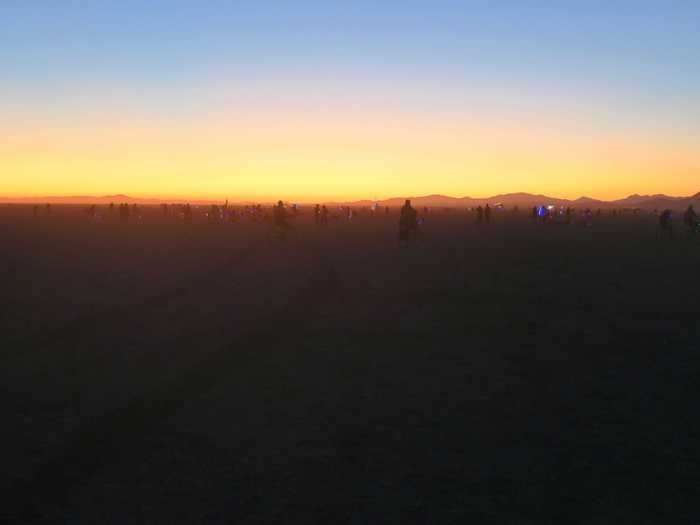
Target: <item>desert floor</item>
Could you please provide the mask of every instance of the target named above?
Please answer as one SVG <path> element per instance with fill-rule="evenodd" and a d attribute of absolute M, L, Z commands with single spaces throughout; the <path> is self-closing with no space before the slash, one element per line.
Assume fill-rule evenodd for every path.
<path fill-rule="evenodd" d="M 654 215 L 596 217 L 593 224 L 535 224 L 524 213 L 498 212 L 494 224 L 478 226 L 465 211 L 428 213 L 419 239 L 403 248 L 397 241 L 397 211 L 315 227 L 308 209 L 302 210 L 286 240 L 276 239 L 265 222 L 208 224 L 199 210 L 192 225 L 161 215 L 160 209 L 144 207 L 142 220 L 122 224 L 103 207 L 101 221 L 89 221 L 82 208 L 58 206 L 33 218 L 30 206 L 0 206 L 0 407 L 2 411 L 2 517 L 17 523 L 500 523 L 576 523 L 595 524 L 698 523 L 700 517 L 700 239 L 687 239 L 678 221 L 675 240 L 658 239 Z"/>

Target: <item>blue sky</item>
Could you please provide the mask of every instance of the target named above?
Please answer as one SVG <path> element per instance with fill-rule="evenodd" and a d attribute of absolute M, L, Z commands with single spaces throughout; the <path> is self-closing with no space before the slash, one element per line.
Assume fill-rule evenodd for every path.
<path fill-rule="evenodd" d="M 617 92 L 643 93 L 652 90 L 672 100 L 697 96 L 700 73 L 700 2 L 459 2 L 455 1 L 351 2 L 200 2 L 179 0 L 146 2 L 126 1 L 46 1 L 5 0 L 0 7 L 0 59 L 4 81 L 14 87 L 34 89 L 36 83 L 76 83 L 96 79 L 167 85 L 170 81 L 187 82 L 214 70 L 240 72 L 253 76 L 273 76 L 284 70 L 291 75 L 373 75 L 421 81 L 421 77 L 459 78 L 463 85 L 519 81 L 560 84 L 563 89 L 606 89 Z"/>
<path fill-rule="evenodd" d="M 558 115 L 591 130 L 636 130 L 661 136 L 667 134 L 687 140 L 700 137 L 700 1 L 604 1 L 570 2 L 521 1 L 481 2 L 431 0 L 327 2 L 317 1 L 264 2 L 157 0 L 151 1 L 3 0 L 0 4 L 0 110 L 17 122 L 23 119 L 77 118 L 108 108 L 148 117 L 191 116 L 215 110 L 225 100 L 241 106 L 272 107 L 286 103 L 308 108 L 322 103 L 362 107 L 367 110 L 388 106 L 437 115 L 468 112 L 475 107 L 503 115 Z"/>

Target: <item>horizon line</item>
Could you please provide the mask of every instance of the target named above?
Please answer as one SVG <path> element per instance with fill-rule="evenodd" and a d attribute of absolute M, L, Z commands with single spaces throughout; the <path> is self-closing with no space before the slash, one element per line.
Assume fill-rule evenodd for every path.
<path fill-rule="evenodd" d="M 293 198 L 282 198 L 283 201 L 301 204 L 348 204 L 364 202 L 379 202 L 406 199 L 413 200 L 435 198 L 462 200 L 487 201 L 505 197 L 521 197 L 526 198 L 541 197 L 552 200 L 574 202 L 585 199 L 605 203 L 613 203 L 635 197 L 646 198 L 691 199 L 700 195 L 700 191 L 690 195 L 678 196 L 660 193 L 646 194 L 632 193 L 620 198 L 604 199 L 584 195 L 574 198 L 558 197 L 541 193 L 534 193 L 517 191 L 496 194 L 484 197 L 475 197 L 467 195 L 458 197 L 446 194 L 434 193 L 422 195 L 396 196 L 381 198 L 362 198 L 350 199 L 328 198 L 311 199 L 307 197 Z M 62 201 L 79 200 L 83 201 L 92 199 L 101 200 L 113 198 L 115 203 L 122 199 L 132 200 L 151 201 L 158 204 L 183 202 L 204 203 L 226 202 L 242 204 L 261 203 L 276 203 L 280 198 L 268 198 L 258 199 L 247 197 L 235 198 L 214 196 L 210 197 L 180 196 L 146 196 L 135 194 L 117 193 L 100 195 L 82 195 L 78 194 L 62 195 L 0 196 L 0 202 L 6 203 L 47 204 L 53 200 Z M 76 204 L 87 204 L 84 202 L 76 202 Z"/>

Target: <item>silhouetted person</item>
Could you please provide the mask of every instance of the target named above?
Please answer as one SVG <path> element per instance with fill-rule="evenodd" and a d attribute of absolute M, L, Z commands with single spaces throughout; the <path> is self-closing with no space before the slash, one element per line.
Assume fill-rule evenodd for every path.
<path fill-rule="evenodd" d="M 672 238 L 673 236 L 671 210 L 666 208 L 661 214 L 659 218 L 659 223 L 661 235 L 664 237 Z"/>
<path fill-rule="evenodd" d="M 487 204 L 486 203 L 484 210 L 484 218 L 486 223 L 489 224 L 491 221 L 491 209 L 489 205 Z"/>
<path fill-rule="evenodd" d="M 112 201 L 109 206 L 109 210 L 110 214 L 114 211 L 114 204 Z"/>
<path fill-rule="evenodd" d="M 482 207 L 478 206 L 476 209 L 476 220 L 477 224 L 479 224 L 483 223 L 484 215 L 484 211 Z"/>
<path fill-rule="evenodd" d="M 273 225 L 278 236 L 283 239 L 286 238 L 286 234 L 289 227 L 287 220 L 287 213 L 284 206 L 283 202 L 279 200 L 276 206 L 273 207 Z"/>
<path fill-rule="evenodd" d="M 414 234 L 417 230 L 417 214 L 414 208 L 412 208 L 410 200 L 407 199 L 400 212 L 399 229 L 399 239 L 401 242 L 405 242 L 409 240 L 412 234 Z"/>
<path fill-rule="evenodd" d="M 696 213 L 692 204 L 690 204 L 684 214 L 684 224 L 685 224 L 689 234 L 692 236 L 696 234 L 698 226 L 698 217 Z"/>
<path fill-rule="evenodd" d="M 274 224 L 279 227 L 286 227 L 286 211 L 283 202 L 279 200 L 273 211 Z"/>
<path fill-rule="evenodd" d="M 314 221 L 317 226 L 318 224 L 319 226 L 321 217 L 320 218 L 321 212 L 321 210 L 320 205 L 316 204 L 314 208 Z"/>
<path fill-rule="evenodd" d="M 385 215 L 388 215 L 389 213 L 389 207 L 387 206 L 385 206 Z"/>
<path fill-rule="evenodd" d="M 320 215 L 320 222 L 322 226 L 327 226 L 328 222 L 328 210 L 327 208 L 324 204 L 321 208 Z"/>
<path fill-rule="evenodd" d="M 538 210 L 537 206 L 533 206 L 532 210 L 531 211 L 531 217 L 534 221 L 535 220 L 538 218 Z"/>
<path fill-rule="evenodd" d="M 51 215 L 51 205 L 52 204 L 48 203 L 46 205 L 46 211 L 47 215 Z"/>

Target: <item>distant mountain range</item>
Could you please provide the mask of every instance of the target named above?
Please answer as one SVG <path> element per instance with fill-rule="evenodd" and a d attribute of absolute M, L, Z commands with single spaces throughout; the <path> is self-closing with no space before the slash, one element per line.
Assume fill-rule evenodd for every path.
<path fill-rule="evenodd" d="M 377 201 L 365 200 L 346 202 L 325 202 L 325 204 L 360 206 L 369 206 L 376 202 L 381 206 L 397 207 L 402 205 L 408 197 L 416 207 L 432 207 L 463 208 L 489 204 L 493 206 L 499 203 L 508 208 L 516 206 L 523 208 L 546 204 L 579 208 L 609 208 L 672 209 L 682 209 L 692 204 L 700 210 L 700 192 L 694 195 L 685 197 L 668 196 L 663 194 L 644 195 L 634 194 L 619 200 L 604 201 L 583 196 L 577 199 L 571 200 L 536 194 L 517 192 L 497 195 L 485 198 L 461 197 L 454 197 L 435 194 L 434 195 L 391 198 Z M 126 203 L 148 205 L 156 205 L 166 203 L 186 203 L 205 205 L 212 204 L 222 204 L 223 200 L 197 200 L 175 199 L 141 198 L 121 194 L 100 196 L 78 196 L 15 198 L 0 198 L 1 203 L 43 203 L 88 205 L 93 204 Z M 251 202 L 231 201 L 237 204 L 251 204 Z"/>
<path fill-rule="evenodd" d="M 648 195 L 634 194 L 621 199 L 606 201 L 583 196 L 573 200 L 520 192 L 516 193 L 501 194 L 485 198 L 461 197 L 461 198 L 439 195 L 393 198 L 377 201 L 379 205 L 394 207 L 403 205 L 405 199 L 410 199 L 413 205 L 419 207 L 437 207 L 460 208 L 470 207 L 488 204 L 492 206 L 500 203 L 504 206 L 510 208 L 516 206 L 527 208 L 539 205 L 545 205 L 568 206 L 576 208 L 622 208 L 661 209 L 669 208 L 674 209 L 686 208 L 690 203 L 700 209 L 700 192 L 688 197 L 677 197 L 660 194 Z M 372 205 L 373 201 L 365 200 L 343 204 L 358 206 Z"/>

